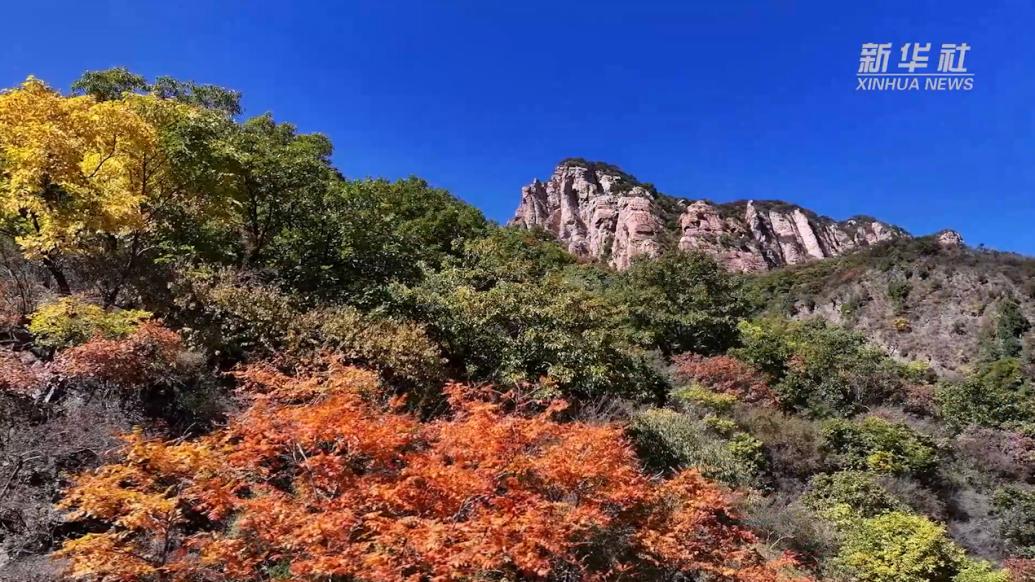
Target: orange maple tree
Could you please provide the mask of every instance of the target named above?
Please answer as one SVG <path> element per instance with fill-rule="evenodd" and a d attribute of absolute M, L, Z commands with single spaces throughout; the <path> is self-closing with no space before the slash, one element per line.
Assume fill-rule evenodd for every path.
<path fill-rule="evenodd" d="M 69 559 L 71 576 L 104 580 L 367 580 L 548 579 L 623 580 L 664 579 L 682 572 L 702 579 L 753 582 L 783 580 L 790 558 L 767 561 L 756 552 L 754 536 L 734 522 L 727 494 L 692 470 L 662 482 L 643 475 L 619 425 L 558 421 L 561 401 L 531 409 L 489 389 L 448 385 L 451 414 L 425 423 L 402 410 L 398 399 L 384 403 L 376 376 L 368 372 L 333 364 L 290 377 L 269 367 L 254 366 L 237 373 L 253 403 L 222 430 L 189 442 L 160 442 L 136 433 L 127 436 L 123 460 L 80 476 L 62 501 L 73 519 L 87 518 L 104 526 L 65 543 L 58 555 Z"/>

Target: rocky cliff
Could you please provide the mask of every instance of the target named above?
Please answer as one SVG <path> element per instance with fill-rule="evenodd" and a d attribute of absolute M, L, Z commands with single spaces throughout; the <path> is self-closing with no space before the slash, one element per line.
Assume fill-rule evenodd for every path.
<path fill-rule="evenodd" d="M 658 193 L 651 185 L 638 182 L 634 177 L 611 165 L 577 159 L 562 161 L 545 182 L 536 180 L 522 189 L 521 201 L 511 224 L 548 230 L 575 255 L 602 260 L 617 268 L 624 268 L 638 255 L 655 255 L 665 249 L 696 250 L 711 254 L 733 271 L 760 271 L 836 256 L 883 241 L 910 236 L 903 229 L 864 216 L 838 222 L 794 205 L 776 201 L 751 201 L 717 204 L 704 200 L 685 200 Z"/>

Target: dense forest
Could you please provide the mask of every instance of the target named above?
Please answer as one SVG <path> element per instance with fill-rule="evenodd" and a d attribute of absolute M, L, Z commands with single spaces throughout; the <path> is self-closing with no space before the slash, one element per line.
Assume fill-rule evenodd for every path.
<path fill-rule="evenodd" d="M 474 208 L 416 177 L 398 181 L 347 178 L 332 165 L 330 140 L 265 115 L 244 119 L 239 93 L 216 86 L 114 69 L 85 73 L 65 95 L 33 77 L 0 96 L 0 580 L 206 581 L 552 580 L 1004 582 L 1035 580 L 1035 415 L 1028 319 L 1008 292 L 991 298 L 996 315 L 971 361 L 951 375 L 884 350 L 860 332 L 773 308 L 832 272 L 811 267 L 759 275 L 731 274 L 704 254 L 673 252 L 638 260 L 623 271 L 573 257 L 544 232 L 494 225 Z M 887 242 L 845 260 L 904 264 L 950 252 L 925 239 Z M 904 293 L 888 284 L 890 301 Z"/>

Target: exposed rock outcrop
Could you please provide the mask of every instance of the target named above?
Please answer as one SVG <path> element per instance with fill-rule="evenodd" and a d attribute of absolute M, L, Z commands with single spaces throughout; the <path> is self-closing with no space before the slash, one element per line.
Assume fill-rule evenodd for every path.
<path fill-rule="evenodd" d="M 777 201 L 752 201 L 717 204 L 704 200 L 689 201 L 660 194 L 614 166 L 577 159 L 563 161 L 545 182 L 535 180 L 523 189 L 520 203 L 511 224 L 548 230 L 576 256 L 602 260 L 617 268 L 626 268 L 634 257 L 641 255 L 653 256 L 668 248 L 709 253 L 733 271 L 759 271 L 836 256 L 883 241 L 910 236 L 902 229 L 867 217 L 856 217 L 840 222 L 816 214 L 797 206 Z"/>
<path fill-rule="evenodd" d="M 936 238 L 937 242 L 943 247 L 948 248 L 958 248 L 964 246 L 964 241 L 962 235 L 956 231 L 947 229 L 937 233 Z"/>

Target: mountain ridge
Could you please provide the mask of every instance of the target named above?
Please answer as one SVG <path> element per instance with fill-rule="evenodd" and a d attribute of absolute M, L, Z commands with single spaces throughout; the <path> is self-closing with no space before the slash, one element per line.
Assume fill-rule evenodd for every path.
<path fill-rule="evenodd" d="M 521 200 L 509 224 L 548 231 L 571 252 L 581 258 L 599 260 L 619 269 L 625 269 L 636 256 L 655 256 L 667 250 L 700 251 L 712 256 L 733 272 L 760 272 L 838 256 L 885 241 L 913 237 L 905 229 L 866 215 L 858 215 L 839 221 L 795 204 L 780 200 L 741 200 L 725 203 L 667 195 L 614 165 L 575 157 L 560 161 L 547 181 L 535 179 L 521 190 Z M 948 246 L 962 246 L 962 237 L 953 230 L 940 232 L 939 241 Z"/>

